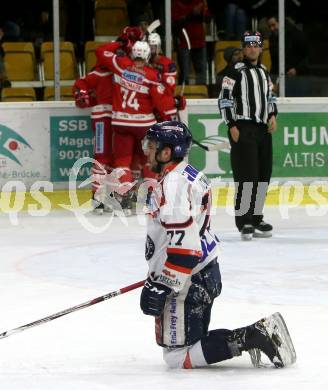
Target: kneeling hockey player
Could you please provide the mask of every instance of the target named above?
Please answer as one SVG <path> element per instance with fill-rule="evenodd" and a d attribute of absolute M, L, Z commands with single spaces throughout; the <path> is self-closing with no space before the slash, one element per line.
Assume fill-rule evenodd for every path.
<path fill-rule="evenodd" d="M 144 313 L 155 317 L 157 344 L 163 347 L 164 359 L 170 367 L 185 368 L 194 368 L 230 359 L 246 351 L 250 354 L 252 362 L 255 366 L 260 365 L 262 351 L 276 367 L 283 367 L 296 361 L 296 354 L 284 320 L 280 314 L 276 313 L 253 324 L 233 330 L 223 329 L 208 330 L 213 301 L 221 292 L 221 278 L 217 255 L 218 241 L 210 226 L 211 203 L 211 190 L 209 181 L 204 174 L 184 161 L 190 149 L 192 138 L 190 131 L 184 124 L 176 121 L 168 121 L 152 125 L 148 131 L 143 143 L 143 148 L 152 170 L 160 175 L 159 182 L 148 189 L 147 204 L 147 230 L 146 257 L 149 267 L 149 273 L 141 294 L 140 305 Z"/>

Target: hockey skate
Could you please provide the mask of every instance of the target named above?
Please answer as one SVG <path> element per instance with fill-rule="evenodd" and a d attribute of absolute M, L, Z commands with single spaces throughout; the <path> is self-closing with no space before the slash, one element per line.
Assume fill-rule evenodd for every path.
<path fill-rule="evenodd" d="M 126 217 L 136 213 L 135 212 L 136 196 L 134 192 L 130 191 L 129 192 L 123 195 L 122 195 L 115 193 L 111 193 L 109 197 L 107 195 L 105 204 L 107 205 L 111 205 L 112 208 L 115 215 L 122 216 L 122 215 L 126 216 Z"/>
<path fill-rule="evenodd" d="M 241 237 L 243 241 L 248 241 L 252 240 L 252 239 L 254 232 L 254 228 L 253 226 L 249 224 L 245 224 L 242 228 L 240 232 L 241 233 Z"/>
<path fill-rule="evenodd" d="M 133 204 L 132 197 L 130 193 L 127 193 L 122 197 L 121 206 L 126 217 L 127 216 L 131 216 L 133 213 Z"/>
<path fill-rule="evenodd" d="M 272 237 L 272 229 L 273 229 L 272 225 L 267 223 L 263 221 L 261 221 L 258 225 L 254 226 L 254 230 L 253 237 L 260 238 L 265 238 Z"/>
<path fill-rule="evenodd" d="M 281 368 L 293 364 L 296 360 L 296 353 L 285 322 L 281 314 L 277 312 L 270 316 L 262 319 L 251 325 L 246 327 L 237 329 L 233 331 L 233 339 L 238 345 L 241 351 L 248 351 L 250 355 L 252 363 L 255 367 L 261 367 L 266 366 L 261 359 L 261 353 L 264 353 L 277 368 Z"/>
<path fill-rule="evenodd" d="M 93 193 L 92 200 L 92 209 L 93 213 L 98 215 L 102 215 L 104 211 L 104 207 L 105 207 L 103 203 L 97 199 L 95 197 Z"/>
<path fill-rule="evenodd" d="M 109 202 L 108 201 L 108 196 L 104 195 L 103 195 L 100 197 L 96 195 L 93 195 L 92 200 L 92 209 L 94 213 L 94 214 L 101 215 L 105 212 L 113 212 L 113 207 L 111 203 Z"/>

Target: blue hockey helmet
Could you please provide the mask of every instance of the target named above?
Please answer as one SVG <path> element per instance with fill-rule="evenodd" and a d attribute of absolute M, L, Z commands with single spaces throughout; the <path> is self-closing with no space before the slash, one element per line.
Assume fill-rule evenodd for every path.
<path fill-rule="evenodd" d="M 188 153 L 190 149 L 192 141 L 192 135 L 190 131 L 187 126 L 183 123 L 178 121 L 163 121 L 165 122 L 158 123 L 150 127 L 146 134 L 146 140 L 152 140 L 156 142 L 157 152 L 160 152 L 164 147 L 169 146 L 172 151 L 172 160 L 183 159 Z"/>

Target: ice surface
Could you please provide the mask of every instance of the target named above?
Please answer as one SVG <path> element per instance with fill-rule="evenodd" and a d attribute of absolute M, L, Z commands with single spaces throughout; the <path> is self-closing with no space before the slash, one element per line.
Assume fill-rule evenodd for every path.
<path fill-rule="evenodd" d="M 328 344 L 328 216 L 310 217 L 304 207 L 290 210 L 289 219 L 282 218 L 278 208 L 267 208 L 266 220 L 274 225 L 274 237 L 267 239 L 257 239 L 250 242 L 241 241 L 234 227 L 233 218 L 222 208 L 213 219 L 213 225 L 222 242 L 221 265 L 224 290 L 213 306 L 211 329 L 220 327 L 233 328 L 248 324 L 276 311 L 281 312 L 285 319 L 297 351 L 297 364 L 285 369 L 253 368 L 247 355 L 202 369 L 192 370 L 170 370 L 164 364 L 160 348 L 155 344 L 153 319 L 142 314 L 139 308 L 139 290 L 134 291 L 42 325 L 0 340 L 0 390 L 42 390 L 163 389 L 230 389 L 275 390 L 326 389 L 328 384 L 327 356 Z M 11 224 L 8 215 L 0 214 L 0 333 L 65 309 L 143 279 L 146 275 L 147 265 L 143 257 L 145 229 L 135 217 L 130 217 L 126 227 L 117 217 L 107 230 L 99 234 L 88 232 L 71 213 L 58 211 L 44 217 L 33 217 L 21 212 L 16 226 Z M 93 224 L 104 224 L 108 216 L 89 216 Z"/>

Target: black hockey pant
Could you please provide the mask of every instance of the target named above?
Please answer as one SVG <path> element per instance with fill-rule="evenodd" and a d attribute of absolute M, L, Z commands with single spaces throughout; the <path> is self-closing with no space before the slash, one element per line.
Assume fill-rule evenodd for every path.
<path fill-rule="evenodd" d="M 220 294 L 222 286 L 221 281 L 221 277 L 219 265 L 216 258 L 200 271 L 192 276 L 190 281 L 180 293 L 173 297 L 168 298 L 163 314 L 159 317 L 156 317 L 156 341 L 160 346 L 172 348 L 179 348 L 192 345 L 203 337 L 207 336 L 213 302 L 216 297 Z"/>
<path fill-rule="evenodd" d="M 246 224 L 250 224 L 254 226 L 258 225 L 263 219 L 263 209 L 268 185 L 271 177 L 272 169 L 272 135 L 268 133 L 266 124 L 259 124 L 249 121 L 237 121 L 237 127 L 241 133 L 238 142 L 233 141 L 229 132 L 229 136 L 231 147 L 231 163 L 236 190 L 235 199 L 235 223 L 239 231 Z"/>

